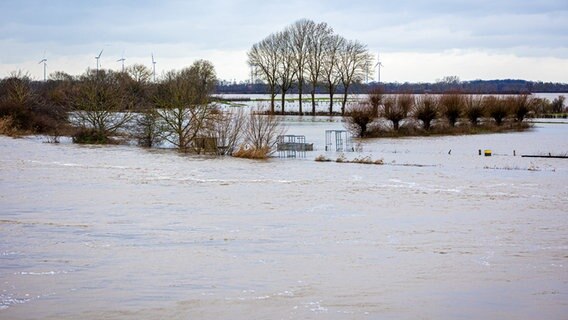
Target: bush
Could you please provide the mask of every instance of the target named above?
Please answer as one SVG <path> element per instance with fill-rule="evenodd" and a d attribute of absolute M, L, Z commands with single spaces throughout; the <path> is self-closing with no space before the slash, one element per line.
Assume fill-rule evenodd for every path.
<path fill-rule="evenodd" d="M 390 96 L 385 98 L 383 106 L 382 115 L 383 117 L 392 122 L 394 131 L 398 131 L 400 126 L 400 121 L 406 118 L 412 107 L 414 103 L 414 96 L 410 94 L 402 94 L 395 97 Z"/>
<path fill-rule="evenodd" d="M 353 136 L 358 137 L 367 137 L 369 134 L 368 130 L 369 124 L 373 122 L 375 118 L 375 114 L 374 107 L 370 105 L 359 104 L 359 105 L 352 106 L 348 112 L 348 116 L 346 119 L 346 126 Z"/>
<path fill-rule="evenodd" d="M 561 95 L 554 99 L 551 104 L 551 111 L 554 113 L 559 113 L 563 112 L 564 108 L 564 105 L 565 97 Z"/>
<path fill-rule="evenodd" d="M 508 107 L 511 112 L 514 116 L 517 122 L 522 122 L 533 106 L 533 100 L 529 95 L 524 94 L 519 96 L 509 97 L 507 100 Z"/>
<path fill-rule="evenodd" d="M 503 122 L 509 113 L 509 110 L 503 98 L 499 98 L 492 96 L 488 96 L 483 99 L 483 103 L 484 107 L 488 110 L 488 115 L 493 118 L 497 126 L 501 126 Z"/>
<path fill-rule="evenodd" d="M 157 115 L 155 111 L 153 109 L 142 112 L 135 119 L 135 123 L 134 136 L 137 141 L 139 146 L 149 148 L 155 146 L 160 143 L 163 139 L 160 128 L 159 127 Z"/>
<path fill-rule="evenodd" d="M 475 96 L 471 95 L 464 99 L 465 113 L 466 117 L 473 126 L 477 126 L 479 122 L 479 119 L 483 117 L 485 113 L 485 110 L 483 105 L 481 96 Z"/>
<path fill-rule="evenodd" d="M 106 134 L 105 134 L 99 130 L 94 129 L 80 128 L 72 137 L 72 142 L 80 144 L 106 144 L 115 142 L 112 139 L 108 138 Z"/>
<path fill-rule="evenodd" d="M 20 73 L 13 73 L 11 77 L 0 81 L 0 117 L 10 117 L 11 121 L 3 123 L 4 127 L 8 124 L 12 126 L 11 130 L 19 131 L 19 134 L 28 133 L 49 133 L 58 130 L 66 125 L 66 112 L 62 107 L 51 105 L 44 99 L 36 93 L 29 77 Z"/>
<path fill-rule="evenodd" d="M 447 93 L 442 95 L 440 99 L 440 103 L 442 114 L 448 121 L 449 125 L 453 128 L 460 117 L 463 111 L 463 101 L 464 99 L 462 94 L 456 93 Z"/>
<path fill-rule="evenodd" d="M 11 116 L 3 116 L 5 117 L 0 117 L 0 134 L 3 135 L 11 136 L 13 137 L 18 135 L 18 131 L 15 126 L 13 120 Z"/>
<path fill-rule="evenodd" d="M 431 126 L 431 122 L 437 118 L 438 114 L 438 99 L 434 96 L 429 95 L 425 95 L 417 99 L 413 112 L 413 116 L 418 120 L 422 121 L 422 125 L 425 130 L 429 130 Z"/>
<path fill-rule="evenodd" d="M 381 85 L 370 90 L 368 94 L 368 101 L 372 108 L 373 114 L 374 117 L 378 117 L 379 113 L 379 108 L 383 101 L 384 97 L 384 89 Z"/>
<path fill-rule="evenodd" d="M 233 158 L 234 157 L 240 158 L 255 159 L 267 159 L 271 153 L 271 148 L 267 147 L 256 148 L 241 146 L 238 150 L 232 153 Z"/>

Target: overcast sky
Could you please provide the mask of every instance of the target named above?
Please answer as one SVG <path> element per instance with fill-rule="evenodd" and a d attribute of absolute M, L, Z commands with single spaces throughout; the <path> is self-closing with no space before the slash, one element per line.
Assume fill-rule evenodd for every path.
<path fill-rule="evenodd" d="M 56 71 L 78 74 L 96 66 L 95 56 L 104 49 L 100 62 L 103 68 L 120 69 L 119 60 L 123 54 L 127 64 L 142 63 L 151 68 L 151 53 L 155 55 L 157 73 L 189 66 L 195 59 L 208 59 L 214 63 L 219 78 L 238 81 L 248 79 L 249 70 L 246 61 L 246 52 L 256 42 L 301 18 L 328 23 L 339 35 L 365 43 L 373 53 L 379 52 L 382 61 L 381 80 L 387 82 L 431 82 L 453 74 L 463 80 L 486 79 L 525 79 L 568 83 L 568 0 L 477 0 L 473 1 L 445 0 L 413 1 L 361 0 L 252 1 L 226 0 L 183 1 L 127 0 L 99 1 L 67 0 L 0 0 L 0 79 L 15 70 L 27 71 L 35 79 L 43 79 L 43 67 L 37 63 L 45 56 L 48 60 L 48 73 Z"/>

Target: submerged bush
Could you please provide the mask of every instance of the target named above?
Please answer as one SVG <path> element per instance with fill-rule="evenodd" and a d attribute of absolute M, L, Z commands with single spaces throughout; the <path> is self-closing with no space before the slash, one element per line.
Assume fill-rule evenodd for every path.
<path fill-rule="evenodd" d="M 495 122 L 496 126 L 501 126 L 504 120 L 507 116 L 509 114 L 509 110 L 503 98 L 499 98 L 492 96 L 488 96 L 483 99 L 483 103 L 484 107 L 488 110 L 488 114 Z"/>
<path fill-rule="evenodd" d="M 434 96 L 426 95 L 419 98 L 416 103 L 413 111 L 413 115 L 416 119 L 421 121 L 423 126 L 424 130 L 430 130 L 431 122 L 437 118 L 438 114 L 438 99 Z"/>
<path fill-rule="evenodd" d="M 464 99 L 465 113 L 466 117 L 473 126 L 477 126 L 479 122 L 479 119 L 483 117 L 485 113 L 483 102 L 481 96 L 473 96 L 471 95 Z"/>
<path fill-rule="evenodd" d="M 358 137 L 365 137 L 369 135 L 368 128 L 370 123 L 374 122 L 375 116 L 375 111 L 372 105 L 359 104 L 351 107 L 348 111 L 348 115 L 345 123 L 347 128 L 353 136 Z"/>
<path fill-rule="evenodd" d="M 519 95 L 511 97 L 507 99 L 508 108 L 514 116 L 516 121 L 520 123 L 525 119 L 526 115 L 530 112 L 533 107 L 533 100 L 529 95 L 523 94 L 524 95 Z"/>
<path fill-rule="evenodd" d="M 271 148 L 267 147 L 255 148 L 251 147 L 247 147 L 241 146 L 239 149 L 232 153 L 233 158 L 234 157 L 240 158 L 255 159 L 266 159 L 270 156 L 271 152 Z"/>
<path fill-rule="evenodd" d="M 72 142 L 80 144 L 106 144 L 114 142 L 114 140 L 110 139 L 105 133 L 95 129 L 81 128 L 72 136 Z"/>
<path fill-rule="evenodd" d="M 457 121 L 460 117 L 462 113 L 463 109 L 463 95 L 456 93 L 448 93 L 442 95 L 440 99 L 441 112 L 443 116 L 447 119 L 448 123 L 451 127 L 454 127 Z"/>
<path fill-rule="evenodd" d="M 385 94 L 384 95 L 384 90 L 382 86 L 378 86 L 370 90 L 368 94 L 368 101 L 372 108 L 373 114 L 374 117 L 378 117 L 379 113 L 379 108 L 383 101 Z"/>
<path fill-rule="evenodd" d="M 404 120 L 408 115 L 414 103 L 414 96 L 410 94 L 402 94 L 395 97 L 391 96 L 385 98 L 383 105 L 382 116 L 386 119 L 392 122 L 393 127 L 394 131 L 398 131 L 400 126 L 400 121 Z"/>

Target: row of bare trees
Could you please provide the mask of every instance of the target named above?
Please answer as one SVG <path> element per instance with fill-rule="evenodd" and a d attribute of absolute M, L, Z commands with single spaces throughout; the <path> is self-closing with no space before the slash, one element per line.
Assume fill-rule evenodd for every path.
<path fill-rule="evenodd" d="M 279 90 L 281 95 L 281 113 L 285 112 L 285 100 L 286 94 L 293 86 L 297 86 L 299 98 L 299 112 L 303 115 L 303 104 L 302 95 L 308 86 L 311 97 L 312 114 L 315 114 L 316 104 L 315 94 L 318 84 L 324 84 L 329 94 L 329 113 L 333 114 L 333 99 L 338 85 L 341 84 L 344 89 L 340 113 L 344 115 L 349 91 L 354 83 L 361 82 L 372 72 L 371 68 L 373 58 L 365 45 L 355 40 L 348 40 L 334 32 L 325 22 L 317 23 L 311 20 L 303 19 L 297 21 L 283 30 L 271 34 L 259 42 L 254 44 L 248 52 L 248 63 L 253 69 L 255 74 L 267 83 L 271 99 L 270 106 L 271 113 L 275 113 L 275 98 Z"/>
<path fill-rule="evenodd" d="M 354 135 L 361 137 L 380 135 L 380 131 L 385 129 L 377 124 L 382 120 L 390 123 L 391 130 L 395 132 L 399 131 L 403 122 L 412 126 L 418 125 L 426 132 L 432 131 L 435 123 L 438 130 L 448 127 L 450 131 L 455 127 L 468 125 L 475 128 L 483 124 L 487 126 L 493 125 L 497 127 L 502 126 L 505 121 L 509 119 L 520 128 L 527 115 L 538 110 L 545 100 L 528 95 L 498 96 L 465 95 L 458 93 L 449 93 L 438 95 L 427 95 L 415 96 L 411 94 L 385 95 L 379 88 L 370 93 L 366 102 L 352 107 L 349 111 L 347 125 Z"/>
<path fill-rule="evenodd" d="M 111 143 L 121 138 L 134 138 L 143 146 L 169 145 L 185 152 L 212 152 L 222 154 L 231 154 L 238 149 L 254 151 L 256 157 L 266 156 L 271 152 L 281 128 L 280 123 L 272 116 L 264 116 L 254 112 L 246 113 L 240 108 L 221 107 L 212 100 L 217 81 L 214 66 L 207 60 L 198 60 L 190 66 L 179 71 L 170 71 L 157 83 L 150 82 L 150 71 L 144 67 L 134 66 L 121 73 L 108 70 L 89 70 L 76 78 L 60 72 L 53 73 L 48 82 L 34 82 L 26 75 L 16 73 L 0 82 L 0 128 L 10 128 L 5 133 L 37 133 L 55 136 L 62 134 L 72 136 L 74 143 Z M 67 132 L 60 132 L 64 126 Z"/>

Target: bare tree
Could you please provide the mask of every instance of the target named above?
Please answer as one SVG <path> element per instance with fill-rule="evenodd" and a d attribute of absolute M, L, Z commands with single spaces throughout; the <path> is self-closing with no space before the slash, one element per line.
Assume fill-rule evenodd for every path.
<path fill-rule="evenodd" d="M 323 68 L 323 64 L 325 59 L 326 49 L 326 43 L 330 41 L 329 39 L 334 31 L 324 23 L 320 23 L 314 26 L 313 32 L 310 33 L 308 37 L 308 53 L 306 61 L 306 69 L 308 80 L 310 84 L 310 91 L 312 103 L 312 114 L 316 115 L 316 109 L 315 94 L 318 83 L 322 80 Z"/>
<path fill-rule="evenodd" d="M 340 51 L 339 58 L 338 68 L 340 79 L 344 89 L 344 94 L 341 109 L 341 114 L 345 115 L 345 108 L 347 101 L 348 94 L 350 86 L 354 83 L 363 80 L 368 70 L 367 66 L 371 64 L 371 57 L 367 50 L 365 45 L 357 41 L 350 40 L 343 43 Z"/>
<path fill-rule="evenodd" d="M 256 74 L 266 81 L 271 99 L 270 108 L 271 113 L 274 113 L 275 109 L 275 101 L 277 82 L 278 70 L 280 66 L 281 57 L 278 50 L 279 45 L 278 40 L 275 34 L 272 34 L 260 42 L 253 45 L 249 52 L 247 53 L 249 65 L 254 68 Z"/>
<path fill-rule="evenodd" d="M 332 36 L 325 38 L 324 47 L 324 58 L 322 67 L 324 82 L 324 84 L 328 90 L 330 99 L 329 106 L 329 114 L 333 115 L 333 97 L 335 93 L 337 85 L 339 84 L 341 77 L 338 68 L 341 50 L 346 40 L 342 37 L 338 35 L 332 35 Z"/>
<path fill-rule="evenodd" d="M 288 90 L 292 88 L 298 70 L 296 68 L 295 59 L 292 42 L 292 34 L 287 30 L 276 34 L 278 46 L 278 53 L 281 58 L 280 64 L 277 73 L 277 79 L 281 94 L 281 114 L 284 114 L 285 110 L 285 97 Z"/>
<path fill-rule="evenodd" d="M 72 123 L 78 126 L 82 129 L 79 134 L 75 137 L 75 142 L 86 143 L 105 143 L 109 142 L 109 137 L 116 134 L 121 129 L 132 119 L 131 106 L 131 102 L 126 98 L 126 94 L 121 88 L 119 84 L 119 79 L 116 73 L 109 70 L 93 70 L 88 72 L 81 77 L 76 94 L 72 99 L 72 105 L 74 112 L 71 117 Z"/>
<path fill-rule="evenodd" d="M 220 155 L 230 155 L 234 152 L 236 148 L 241 142 L 246 120 L 246 115 L 242 107 L 235 109 L 233 108 L 229 110 L 220 112 L 214 116 L 214 120 L 211 129 L 217 141 L 217 153 Z"/>
<path fill-rule="evenodd" d="M 133 64 L 135 65 L 128 66 L 126 69 L 127 74 L 136 82 L 142 84 L 146 84 L 150 82 L 152 74 L 152 72 L 149 68 L 144 65 L 140 64 Z"/>
<path fill-rule="evenodd" d="M 291 35 L 291 45 L 295 63 L 297 83 L 298 83 L 299 105 L 299 113 L 303 114 L 302 99 L 303 89 L 305 80 L 304 77 L 305 77 L 310 50 L 310 38 L 316 29 L 316 24 L 312 20 L 302 19 L 295 22 L 288 30 Z"/>
<path fill-rule="evenodd" d="M 232 156 L 247 158 L 264 159 L 274 152 L 274 148 L 277 142 L 277 137 L 285 133 L 285 129 L 282 124 L 281 118 L 272 114 L 264 115 L 256 111 L 252 111 L 248 117 L 244 129 L 243 143 L 239 149 Z"/>
<path fill-rule="evenodd" d="M 216 85 L 216 75 L 213 65 L 207 60 L 198 60 L 190 67 L 177 72 L 172 71 L 166 74 L 165 79 L 160 85 L 155 101 L 158 117 L 163 126 L 162 131 L 164 139 L 172 144 L 181 151 L 190 151 L 197 137 L 205 131 L 216 110 L 215 106 L 210 105 L 210 97 Z"/>

